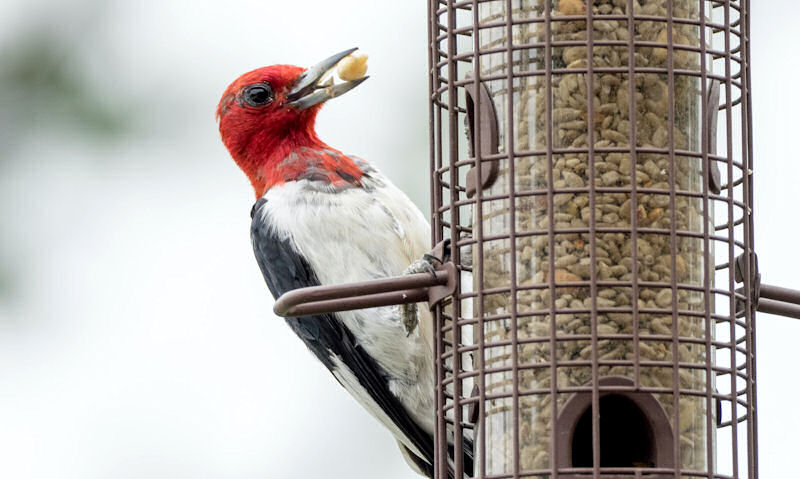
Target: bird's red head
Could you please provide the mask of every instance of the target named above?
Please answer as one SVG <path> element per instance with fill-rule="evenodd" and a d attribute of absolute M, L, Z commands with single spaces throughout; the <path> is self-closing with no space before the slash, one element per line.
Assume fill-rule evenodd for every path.
<path fill-rule="evenodd" d="M 289 65 L 276 65 L 260 68 L 242 75 L 227 88 L 218 106 L 217 117 L 223 142 L 236 162 L 249 178 L 258 197 L 264 194 L 267 189 L 280 181 L 281 175 L 278 169 L 281 161 L 294 151 L 303 148 L 329 148 L 316 136 L 314 125 L 317 112 L 325 101 L 352 89 L 367 78 L 334 85 L 319 83 L 337 63 L 355 49 L 351 49 L 333 56 L 308 69 Z"/>

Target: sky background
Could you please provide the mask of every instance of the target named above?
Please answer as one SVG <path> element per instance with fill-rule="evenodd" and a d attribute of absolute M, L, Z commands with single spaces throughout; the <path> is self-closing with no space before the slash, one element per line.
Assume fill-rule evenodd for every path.
<path fill-rule="evenodd" d="M 316 130 L 330 145 L 373 161 L 428 213 L 428 181 L 421 181 L 428 169 L 426 7 L 423 0 L 390 3 L 371 0 L 287 2 L 230 1 L 0 1 L 0 378 L 0 476 L 18 478 L 248 478 L 281 477 L 414 478 L 397 451 L 394 440 L 338 386 L 271 310 L 272 302 L 252 255 L 248 234 L 253 192 L 219 140 L 214 113 L 221 92 L 240 73 L 272 63 L 309 64 L 354 45 L 370 54 L 368 83 L 322 110 Z M 756 246 L 764 282 L 799 289 L 797 239 L 800 235 L 797 188 L 800 164 L 791 143 L 798 135 L 800 58 L 794 46 L 800 2 L 771 0 L 752 6 Z M 759 427 L 761 478 L 783 477 L 796 466 L 800 420 L 798 372 L 800 365 L 800 321 L 758 314 Z"/>

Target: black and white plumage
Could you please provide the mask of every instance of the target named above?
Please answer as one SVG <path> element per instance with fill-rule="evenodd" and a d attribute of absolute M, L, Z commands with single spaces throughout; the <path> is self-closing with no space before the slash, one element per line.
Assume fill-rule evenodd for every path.
<path fill-rule="evenodd" d="M 310 286 L 350 283 L 400 275 L 430 249 L 430 229 L 427 221 L 407 196 L 365 161 L 342 154 L 318 139 L 313 126 L 320 105 L 357 87 L 366 77 L 339 84 L 326 80 L 332 67 L 356 49 L 350 49 L 332 56 L 307 69 L 289 65 L 266 66 L 243 74 L 224 91 L 217 110 L 221 136 L 232 157 L 250 180 L 258 199 L 252 210 L 251 234 L 255 255 L 268 286 L 275 299 L 290 290 Z M 431 317 L 428 311 L 420 307 L 416 319 L 394 306 L 286 319 L 290 327 L 342 386 L 393 434 L 410 465 L 427 476 L 433 477 L 435 384 Z M 464 463 L 468 471 L 471 467 L 471 445 L 465 440 Z"/>
<path fill-rule="evenodd" d="M 255 255 L 270 290 L 275 298 L 293 289 L 324 284 L 337 284 L 400 275 L 408 265 L 428 251 L 430 233 L 427 221 L 411 201 L 376 170 L 359 161 L 364 173 L 358 184 L 348 183 L 336 187 L 324 176 L 318 175 L 272 187 L 254 206 L 251 233 Z M 403 449 L 406 457 L 420 472 L 432 477 L 434 410 L 434 379 L 430 316 L 423 313 L 419 327 L 409 336 L 404 329 L 397 306 L 287 319 L 289 326 L 343 386 L 374 416 L 391 431 Z"/>

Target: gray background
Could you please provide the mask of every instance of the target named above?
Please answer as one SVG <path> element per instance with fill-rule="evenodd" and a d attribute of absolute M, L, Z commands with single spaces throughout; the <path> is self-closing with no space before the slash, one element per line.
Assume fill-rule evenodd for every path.
<path fill-rule="evenodd" d="M 389 434 L 356 405 L 271 312 L 272 302 L 253 258 L 247 234 L 253 191 L 220 142 L 213 113 L 221 92 L 240 73 L 269 63 L 311 64 L 346 47 L 359 46 L 370 55 L 368 83 L 324 108 L 317 131 L 331 145 L 374 162 L 427 212 L 427 78 L 425 1 L 387 2 L 356 0 L 290 2 L 226 1 L 5 1 L 0 2 L 0 397 L 0 476 L 12 478 L 350 478 L 412 478 Z M 800 162 L 792 142 L 797 140 L 800 63 L 795 42 L 800 3 L 787 0 L 753 2 L 753 89 L 755 130 L 756 246 L 765 282 L 800 289 L 797 247 Z M 800 321 L 758 315 L 761 478 L 783 477 L 797 462 Z"/>

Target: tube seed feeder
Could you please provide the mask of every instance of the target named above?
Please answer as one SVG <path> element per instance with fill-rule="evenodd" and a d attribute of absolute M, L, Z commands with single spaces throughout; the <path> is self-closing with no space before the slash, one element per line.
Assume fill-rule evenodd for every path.
<path fill-rule="evenodd" d="M 436 474 L 447 479 L 448 464 L 464 478 L 464 457 L 449 452 L 474 443 L 473 477 L 482 479 L 529 478 L 757 478 L 755 311 L 800 317 L 800 292 L 762 284 L 753 239 L 753 173 L 749 57 L 749 1 L 739 0 L 429 0 L 430 170 L 434 256 L 445 261 L 435 275 L 421 274 L 362 283 L 295 290 L 279 299 L 274 309 L 285 316 L 428 300 L 434 312 L 437 379 Z"/>

